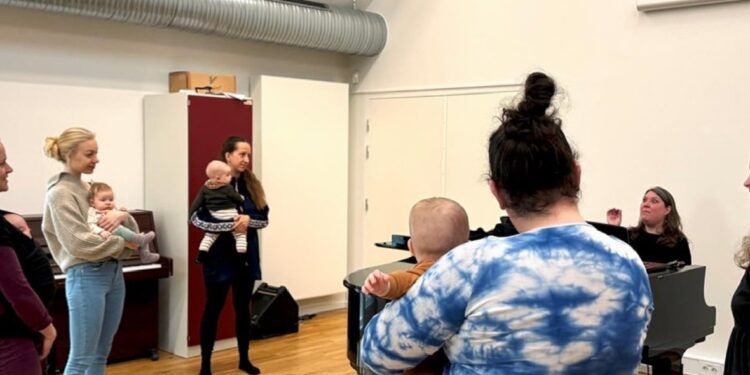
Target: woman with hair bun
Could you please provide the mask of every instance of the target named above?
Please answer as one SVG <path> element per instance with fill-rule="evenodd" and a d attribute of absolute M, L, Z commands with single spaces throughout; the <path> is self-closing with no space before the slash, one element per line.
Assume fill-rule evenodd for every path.
<path fill-rule="evenodd" d="M 459 246 L 438 260 L 401 299 L 390 304 L 367 325 L 360 352 L 364 363 L 377 374 L 394 374 L 414 366 L 442 346 L 450 362 L 443 374 L 529 374 L 533 373 L 636 374 L 641 357 L 641 349 L 653 306 L 647 273 L 636 252 L 627 244 L 600 232 L 585 222 L 578 209 L 581 171 L 576 157 L 561 128 L 562 122 L 550 108 L 556 89 L 554 81 L 544 73 L 532 73 L 526 80 L 523 99 L 516 108 L 504 108 L 500 125 L 489 139 L 490 189 L 501 209 L 505 209 L 520 234 L 508 237 L 489 237 Z"/>
<path fill-rule="evenodd" d="M 68 128 L 57 137 L 46 137 L 44 149 L 45 155 L 62 163 L 63 170 L 51 177 L 48 183 L 42 225 L 42 229 L 51 254 L 59 267 L 66 274 L 65 287 L 68 309 L 70 340 L 70 350 L 64 373 L 68 375 L 84 374 L 89 375 L 104 374 L 107 359 L 123 313 L 125 288 L 121 264 L 118 259 L 127 246 L 134 249 L 138 246 L 128 243 L 121 237 L 113 236 L 106 239 L 90 231 L 87 221 L 89 184 L 82 180 L 82 174 L 92 174 L 98 162 L 98 146 L 94 133 L 84 128 Z M 137 223 L 126 212 L 110 210 L 99 221 L 99 226 L 111 232 L 121 224 L 138 233 Z"/>

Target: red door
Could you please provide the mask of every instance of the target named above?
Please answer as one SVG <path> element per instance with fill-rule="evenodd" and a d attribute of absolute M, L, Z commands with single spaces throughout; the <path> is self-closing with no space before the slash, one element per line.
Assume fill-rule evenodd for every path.
<path fill-rule="evenodd" d="M 206 179 L 205 168 L 209 161 L 218 159 L 224 140 L 230 136 L 242 136 L 252 145 L 252 107 L 238 100 L 197 96 L 190 96 L 188 111 L 188 168 L 189 200 L 184 207 L 186 211 Z M 199 329 L 205 301 L 205 291 L 201 266 L 194 262 L 203 233 L 188 223 L 185 224 L 189 226 L 188 260 L 188 345 L 192 346 L 200 344 Z M 234 337 L 234 316 L 231 299 L 231 292 L 220 319 L 217 334 L 217 339 Z"/>

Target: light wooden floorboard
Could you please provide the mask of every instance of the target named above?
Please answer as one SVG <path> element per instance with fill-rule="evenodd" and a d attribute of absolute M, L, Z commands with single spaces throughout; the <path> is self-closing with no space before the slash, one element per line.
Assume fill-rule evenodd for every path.
<path fill-rule="evenodd" d="M 251 342 L 250 356 L 253 363 L 261 369 L 263 375 L 308 375 L 319 374 L 342 375 L 355 375 L 356 373 L 350 366 L 346 354 L 346 310 L 338 310 L 333 312 L 321 313 L 312 319 L 301 322 L 299 333 Z M 200 366 L 200 357 L 186 359 L 167 353 L 161 353 L 161 359 L 157 361 L 141 359 L 108 366 L 107 375 L 184 375 L 197 374 Z M 213 353 L 213 374 L 220 375 L 245 374 L 236 368 L 238 360 L 236 348 Z"/>
<path fill-rule="evenodd" d="M 261 340 L 251 341 L 250 357 L 254 364 L 260 368 L 263 374 L 274 375 L 301 375 L 314 374 L 353 375 L 357 373 L 350 367 L 346 354 L 346 310 L 339 310 L 319 314 L 312 319 L 301 322 L 299 333 Z M 174 375 L 197 374 L 200 366 L 200 357 L 186 359 L 167 353 L 161 353 L 161 357 L 157 362 L 146 358 L 107 366 L 107 375 Z M 245 374 L 237 369 L 238 359 L 236 348 L 213 353 L 213 375 Z"/>

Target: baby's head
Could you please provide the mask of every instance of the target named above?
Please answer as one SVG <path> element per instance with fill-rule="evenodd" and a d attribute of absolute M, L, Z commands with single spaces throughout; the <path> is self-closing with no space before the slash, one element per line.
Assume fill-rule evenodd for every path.
<path fill-rule="evenodd" d="M 113 189 L 105 183 L 95 182 L 91 183 L 88 195 L 89 205 L 98 211 L 105 211 L 115 209 Z"/>
<path fill-rule="evenodd" d="M 231 169 L 228 164 L 222 161 L 214 160 L 209 163 L 206 168 L 206 174 L 209 179 L 214 183 L 221 184 L 228 184 L 231 180 L 232 176 L 231 173 Z"/>
<path fill-rule="evenodd" d="M 467 214 L 463 208 L 455 201 L 445 198 L 436 197 L 422 200 L 416 203 L 411 209 L 409 221 L 411 237 L 408 244 L 411 252 L 419 262 L 427 260 L 436 260 L 455 247 L 469 241 L 469 226 Z"/>
<path fill-rule="evenodd" d="M 8 222 L 21 232 L 24 233 L 27 237 L 32 238 L 31 230 L 27 223 L 23 217 L 17 214 L 12 213 L 8 213 L 4 215 L 5 220 Z"/>

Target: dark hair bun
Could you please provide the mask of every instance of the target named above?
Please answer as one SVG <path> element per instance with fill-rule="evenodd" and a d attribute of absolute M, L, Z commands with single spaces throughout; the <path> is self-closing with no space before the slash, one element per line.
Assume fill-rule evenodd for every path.
<path fill-rule="evenodd" d="M 548 107 L 550 106 L 552 98 L 555 94 L 556 88 L 554 80 L 545 74 L 540 72 L 536 72 L 529 75 L 525 83 L 524 96 L 523 100 L 519 103 L 518 108 L 519 114 L 534 118 L 543 117 Z"/>
<path fill-rule="evenodd" d="M 577 200 L 579 186 L 576 170 L 576 156 L 569 144 L 561 128 L 562 123 L 551 103 L 556 91 L 555 81 L 544 73 L 536 72 L 528 76 L 525 83 L 523 98 L 517 106 L 503 109 L 500 119 L 501 124 L 490 138 L 489 153 L 490 176 L 508 202 L 508 207 L 520 215 L 543 212 L 548 207 L 561 199 Z"/>
<path fill-rule="evenodd" d="M 525 83 L 523 100 L 514 108 L 504 108 L 501 119 L 506 137 L 527 142 L 533 142 L 532 139 L 554 136 L 561 124 L 554 111 L 547 115 L 547 110 L 551 105 L 551 101 L 556 92 L 556 85 L 552 78 L 543 73 L 535 72 L 528 76 Z"/>

